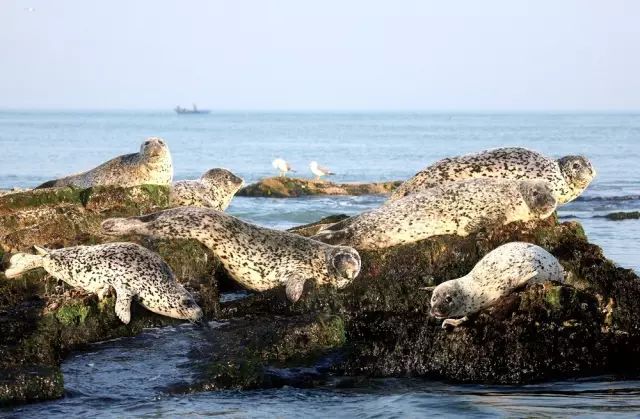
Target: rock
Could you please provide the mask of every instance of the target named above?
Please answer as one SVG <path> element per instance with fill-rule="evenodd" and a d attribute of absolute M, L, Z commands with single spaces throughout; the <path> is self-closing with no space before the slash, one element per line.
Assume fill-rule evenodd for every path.
<path fill-rule="evenodd" d="M 615 212 L 607 214 L 601 217 L 605 218 L 612 221 L 618 221 L 632 219 L 640 219 L 640 211 L 633 211 L 629 212 Z"/>
<path fill-rule="evenodd" d="M 199 365 L 200 372 L 195 384 L 179 384 L 172 387 L 171 392 L 188 392 L 227 389 L 250 389 L 280 387 L 284 385 L 293 385 L 307 387 L 318 384 L 325 379 L 319 374 L 308 370 L 300 374 L 295 371 L 299 366 L 313 365 L 316 360 L 342 347 L 346 340 L 343 320 L 340 316 L 311 313 L 286 317 L 276 317 L 250 316 L 232 319 L 215 330 L 210 336 L 210 345 L 206 348 L 198 348 L 198 353 L 210 353 L 211 357 L 204 362 L 200 359 L 194 360 L 193 365 Z"/>
<path fill-rule="evenodd" d="M 350 183 L 338 184 L 327 181 L 320 181 L 307 179 L 283 177 L 274 177 L 264 179 L 256 183 L 247 186 L 238 191 L 237 196 L 262 197 L 272 197 L 277 198 L 296 197 L 314 195 L 376 195 L 389 194 L 400 185 L 403 181 L 394 181 L 374 183 Z"/>
<path fill-rule="evenodd" d="M 16 279 L 8 280 L 0 272 L 0 386 L 0 404 L 10 404 L 61 397 L 63 393 L 62 378 L 59 368 L 60 362 L 69 351 L 90 343 L 119 337 L 136 335 L 145 327 L 175 324 L 179 321 L 160 316 L 134 304 L 131 323 L 125 326 L 115 315 L 113 297 L 98 303 L 97 296 L 73 290 L 67 285 L 52 278 L 41 268 Z M 168 188 L 146 185 L 132 188 L 101 187 L 82 190 L 69 188 L 47 189 L 7 194 L 0 197 L 0 260 L 8 258 L 10 252 L 29 250 L 34 244 L 54 248 L 84 244 L 89 245 L 114 240 L 101 235 L 100 223 L 110 216 L 133 216 L 163 209 L 168 206 Z M 179 280 L 192 292 L 208 318 L 214 318 L 219 312 L 219 296 L 214 274 L 220 267 L 219 261 L 199 242 L 190 240 L 152 240 L 130 237 L 117 240 L 136 242 L 159 253 L 169 264 Z"/>
<path fill-rule="evenodd" d="M 640 328 L 640 283 L 634 271 L 617 267 L 604 257 L 600 248 L 588 243 L 580 224 L 573 222 L 558 224 L 554 217 L 545 221 L 529 223 L 513 223 L 495 231 L 470 237 L 442 236 L 407 245 L 371 252 L 360 252 L 364 269 L 352 285 L 340 291 L 324 288 L 307 290 L 298 303 L 290 305 L 282 298 L 283 290 L 275 290 L 250 297 L 244 300 L 223 303 L 223 316 L 236 317 L 244 315 L 289 317 L 312 313 L 340 315 L 345 323 L 346 344 L 340 360 L 332 363 L 329 368 L 335 374 L 381 377 L 420 376 L 462 382 L 516 384 L 589 375 L 640 372 Z M 482 256 L 498 246 L 511 241 L 530 241 L 543 247 L 559 258 L 570 274 L 566 285 L 533 286 L 504 298 L 498 305 L 481 312 L 464 325 L 453 330 L 443 330 L 438 321 L 428 315 L 431 292 L 425 288 L 466 274 Z"/>
<path fill-rule="evenodd" d="M 359 277 L 342 291 L 307 283 L 303 297 L 295 304 L 288 303 L 283 287 L 220 304 L 217 284 L 226 279 L 218 261 L 198 242 L 179 240 L 153 241 L 130 237 L 164 256 L 179 277 L 195 294 L 209 317 L 226 323 L 210 331 L 209 344 L 193 353 L 201 372 L 196 383 L 177 383 L 170 391 L 260 388 L 288 385 L 303 387 L 334 384 L 335 377 L 386 377 L 417 376 L 464 382 L 511 384 L 603 374 L 640 373 L 640 282 L 633 271 L 620 268 L 604 257 L 600 248 L 589 243 L 578 222 L 561 223 L 554 216 L 544 221 L 517 223 L 466 237 L 441 236 L 393 248 L 361 252 L 363 268 Z M 131 325 L 124 325 L 115 318 L 112 298 L 99 303 L 94 295 L 71 291 L 39 270 L 15 280 L 0 279 L 0 392 L 3 404 L 61 396 L 59 363 L 68 352 L 89 342 L 137 334 L 142 327 L 173 323 L 136 305 Z M 25 249 L 35 243 L 47 245 L 93 243 L 105 240 L 95 226 L 106 216 L 131 215 L 163 207 L 163 191 L 116 189 L 92 191 L 61 190 L 50 195 L 0 196 L 0 238 L 3 250 Z M 566 284 L 536 285 L 514 293 L 454 330 L 445 330 L 429 314 L 430 287 L 467 273 L 482 256 L 500 245 L 512 241 L 528 241 L 539 245 L 557 256 L 569 274 Z M 291 230 L 301 235 L 313 235 L 318 228 L 345 217 L 337 216 Z M 45 214 L 49 218 L 28 217 L 32 212 Z M 63 214 L 68 210 L 74 219 L 67 221 Z"/>

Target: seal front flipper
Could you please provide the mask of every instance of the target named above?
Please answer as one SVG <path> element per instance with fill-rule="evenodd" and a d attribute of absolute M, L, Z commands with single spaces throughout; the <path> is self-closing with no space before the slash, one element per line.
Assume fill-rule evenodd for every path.
<path fill-rule="evenodd" d="M 111 292 L 112 287 L 109 285 L 105 285 L 96 291 L 99 301 L 101 301 L 108 296 Z"/>
<path fill-rule="evenodd" d="M 305 278 L 295 275 L 289 277 L 286 281 L 286 293 L 287 297 L 290 301 L 294 303 L 299 300 L 303 293 L 304 287 L 306 280 Z"/>
<path fill-rule="evenodd" d="M 445 319 L 442 324 L 442 328 L 444 329 L 448 326 L 457 327 L 461 325 L 463 323 L 469 320 L 467 316 L 465 316 L 459 319 Z"/>
<path fill-rule="evenodd" d="M 536 270 L 517 279 L 516 283 L 514 284 L 514 288 L 518 288 L 523 287 L 532 279 L 538 276 L 539 272 Z"/>
<path fill-rule="evenodd" d="M 120 287 L 115 287 L 117 297 L 115 306 L 115 310 L 116 314 L 121 321 L 126 324 L 129 324 L 131 317 L 131 305 L 133 294 L 127 289 Z"/>
<path fill-rule="evenodd" d="M 466 234 L 483 233 L 488 234 L 494 229 L 499 227 L 503 225 L 507 220 L 505 216 L 501 214 L 494 217 L 481 216 L 469 221 L 467 225 L 463 228 Z"/>

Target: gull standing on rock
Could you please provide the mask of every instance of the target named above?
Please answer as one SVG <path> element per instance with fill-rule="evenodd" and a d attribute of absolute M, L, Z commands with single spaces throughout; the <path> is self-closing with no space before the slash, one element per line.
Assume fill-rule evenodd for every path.
<path fill-rule="evenodd" d="M 278 170 L 279 171 L 279 175 L 282 177 L 286 176 L 286 173 L 290 171 L 295 172 L 292 168 L 285 160 L 280 158 L 276 158 L 272 163 L 272 166 Z"/>
<path fill-rule="evenodd" d="M 316 161 L 312 161 L 309 166 L 312 173 L 316 176 L 316 180 L 320 180 L 321 176 L 326 176 L 333 175 L 336 174 L 329 169 L 325 167 L 319 166 L 317 162 Z"/>

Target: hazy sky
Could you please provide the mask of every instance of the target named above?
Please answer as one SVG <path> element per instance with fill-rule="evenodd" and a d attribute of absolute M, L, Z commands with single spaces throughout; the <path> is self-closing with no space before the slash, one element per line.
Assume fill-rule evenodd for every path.
<path fill-rule="evenodd" d="M 0 0 L 0 108 L 166 109 L 195 102 L 210 109 L 321 110 L 640 110 L 640 1 L 601 0 L 469 1 L 276 0 L 174 1 Z"/>

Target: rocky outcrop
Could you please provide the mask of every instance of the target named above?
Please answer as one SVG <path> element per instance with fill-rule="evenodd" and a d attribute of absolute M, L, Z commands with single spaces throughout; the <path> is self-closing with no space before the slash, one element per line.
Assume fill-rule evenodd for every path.
<path fill-rule="evenodd" d="M 307 284 L 303 297 L 295 305 L 288 302 L 282 288 L 219 304 L 218 285 L 229 281 L 213 256 L 197 242 L 176 240 L 153 241 L 132 237 L 119 239 L 135 241 L 159 252 L 205 308 L 208 317 L 224 322 L 211 330 L 208 347 L 198 349 L 199 378 L 195 383 L 177 384 L 170 391 L 193 391 L 274 387 L 286 384 L 295 386 L 342 385 L 352 377 L 422 376 L 461 382 L 522 383 L 599 374 L 640 373 L 640 283 L 636 274 L 607 260 L 599 247 L 589 243 L 578 222 L 560 222 L 554 217 L 544 221 L 513 224 L 467 237 L 443 236 L 393 248 L 361 252 L 363 271 L 351 285 L 341 290 Z M 71 290 L 37 270 L 26 276 L 12 281 L 0 276 L 0 401 L 6 404 L 61 396 L 62 380 L 58 366 L 65 354 L 90 342 L 138 333 L 145 326 L 173 323 L 136 306 L 130 325 L 125 326 L 115 318 L 112 298 L 99 303 L 95 296 Z M 163 208 L 165 191 L 142 188 L 121 189 L 37 191 L 0 197 L 0 243 L 5 252 L 26 249 L 33 244 L 55 247 L 106 241 L 98 229 L 100 221 L 110 215 L 132 215 Z M 467 273 L 486 253 L 509 241 L 525 241 L 538 244 L 556 256 L 570 274 L 566 283 L 538 285 L 515 292 L 454 330 L 442 330 L 440 322 L 429 316 L 430 287 Z M 307 236 L 345 216 L 335 216 L 292 230 Z"/>
<path fill-rule="evenodd" d="M 394 181 L 374 183 L 349 183 L 337 184 L 330 181 L 283 177 L 274 177 L 264 179 L 256 183 L 247 186 L 238 191 L 237 196 L 262 197 L 270 197 L 281 198 L 320 195 L 382 195 L 391 193 L 394 190 L 403 182 L 399 181 Z"/>
<path fill-rule="evenodd" d="M 329 371 L 338 375 L 391 376 L 421 376 L 463 382 L 479 382 L 509 384 L 619 372 L 636 373 L 640 370 L 638 355 L 640 340 L 640 284 L 637 276 L 630 270 L 619 268 L 605 258 L 600 248 L 588 243 L 580 225 L 573 222 L 558 224 L 554 218 L 538 223 L 514 223 L 498 230 L 468 237 L 443 236 L 408 245 L 372 252 L 362 252 L 363 271 L 353 284 L 341 291 L 323 288 L 311 289 L 296 305 L 287 304 L 280 289 L 223 305 L 223 315 L 233 317 L 248 315 L 260 318 L 279 316 L 290 318 L 311 313 L 333 314 L 343 318 L 346 340 L 340 360 L 331 363 Z M 570 274 L 567 284 L 551 284 L 529 287 L 501 300 L 499 304 L 474 316 L 470 322 L 453 330 L 442 330 L 439 321 L 429 316 L 430 291 L 424 288 L 466 274 L 482 256 L 498 246 L 511 241 L 528 241 L 542 246 L 558 257 Z"/>
<path fill-rule="evenodd" d="M 614 221 L 619 221 L 633 219 L 640 219 L 640 211 L 632 211 L 628 212 L 615 212 L 604 215 L 603 217 L 609 220 Z"/>
<path fill-rule="evenodd" d="M 177 323 L 173 320 L 159 316 L 135 305 L 131 324 L 123 325 L 115 315 L 113 297 L 99 303 L 96 296 L 72 290 L 66 285 L 49 277 L 44 270 L 38 269 L 20 278 L 9 280 L 0 273 L 0 380 L 0 404 L 24 402 L 60 397 L 63 393 L 63 380 L 59 368 L 60 362 L 69 351 L 89 343 L 118 337 L 135 335 L 145 327 Z M 84 244 L 94 244 L 114 240 L 101 235 L 100 222 L 111 216 L 133 216 L 165 208 L 168 204 L 168 190 L 164 187 L 147 185 L 133 188 L 104 187 L 81 190 L 69 188 L 47 189 L 7 194 L 0 197 L 0 259 L 7 259 L 10 252 L 29 251 L 33 244 L 54 248 Z M 198 242 L 185 240 L 147 240 L 132 237 L 119 239 L 137 242 L 159 253 L 170 265 L 178 278 L 194 295 L 209 319 L 219 312 L 218 289 L 213 277 L 219 265 L 208 250 Z"/>

